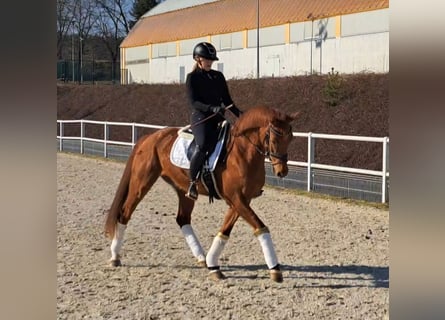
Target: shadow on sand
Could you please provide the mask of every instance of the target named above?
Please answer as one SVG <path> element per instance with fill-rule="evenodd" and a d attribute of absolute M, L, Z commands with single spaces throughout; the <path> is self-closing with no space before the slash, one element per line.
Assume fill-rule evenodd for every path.
<path fill-rule="evenodd" d="M 345 265 L 313 265 L 297 266 L 281 264 L 281 270 L 283 271 L 285 279 L 297 279 L 302 280 L 301 284 L 294 287 L 334 288 L 338 289 L 343 288 L 363 287 L 376 288 L 389 288 L 389 267 L 383 266 Z M 267 266 L 262 263 L 257 265 L 221 265 L 221 271 L 229 278 L 254 279 L 269 278 L 265 275 L 254 275 L 251 271 L 267 271 Z M 128 268 L 171 269 L 206 269 L 197 265 L 176 265 L 158 264 L 154 265 L 146 264 L 123 264 L 123 266 Z M 243 270 L 251 272 L 240 276 L 239 271 L 236 275 L 232 272 Z"/>
<path fill-rule="evenodd" d="M 313 266 L 309 265 L 303 266 L 296 266 L 281 264 L 281 270 L 283 271 L 285 279 L 299 279 L 306 280 L 302 285 L 296 287 L 318 287 L 339 288 L 362 287 L 385 288 L 389 288 L 389 267 L 354 265 L 325 265 Z M 267 270 L 266 265 L 231 265 L 221 268 L 230 279 L 230 271 L 238 270 L 245 269 L 243 270 L 256 271 Z M 242 278 L 252 279 L 252 276 L 246 276 L 242 276 Z"/>

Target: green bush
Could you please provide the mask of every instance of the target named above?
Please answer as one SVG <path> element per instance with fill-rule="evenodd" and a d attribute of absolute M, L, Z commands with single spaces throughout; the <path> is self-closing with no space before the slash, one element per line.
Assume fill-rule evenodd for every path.
<path fill-rule="evenodd" d="M 337 106 L 340 102 L 344 96 L 343 84 L 344 80 L 341 75 L 339 75 L 338 71 L 334 72 L 334 67 L 328 74 L 327 80 L 325 86 L 323 90 L 323 101 L 330 106 Z"/>

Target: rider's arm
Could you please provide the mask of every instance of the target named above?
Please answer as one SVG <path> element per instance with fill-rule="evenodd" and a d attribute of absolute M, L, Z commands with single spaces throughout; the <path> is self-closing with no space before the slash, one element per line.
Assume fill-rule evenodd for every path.
<path fill-rule="evenodd" d="M 228 110 L 238 117 L 242 114 L 242 112 L 234 103 L 230 95 L 227 83 L 225 78 L 223 74 L 221 73 L 222 80 L 223 94 L 222 96 L 223 102 L 226 107 L 232 105 Z"/>

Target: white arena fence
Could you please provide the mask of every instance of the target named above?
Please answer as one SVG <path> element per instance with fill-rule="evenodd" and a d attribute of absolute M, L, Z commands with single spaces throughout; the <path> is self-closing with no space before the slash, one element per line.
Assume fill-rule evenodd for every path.
<path fill-rule="evenodd" d="M 301 189 L 311 192 L 316 192 L 333 195 L 338 197 L 385 203 L 389 201 L 389 137 L 374 137 L 307 133 L 293 132 L 293 137 L 307 138 L 307 162 L 288 160 L 289 174 L 284 178 L 279 178 L 274 175 L 267 159 L 266 162 L 266 183 L 272 185 L 286 188 Z M 121 160 L 126 160 L 139 137 L 148 132 L 164 128 L 164 126 L 135 123 L 83 120 L 57 120 L 57 150 L 62 151 L 73 152 L 82 154 L 99 156 Z M 380 143 L 382 147 L 382 170 L 380 171 L 354 168 L 315 163 L 315 144 L 317 139 L 325 139 L 355 141 L 371 143 Z M 117 130 L 116 127 L 125 127 L 129 135 L 129 141 L 118 141 L 110 139 L 112 135 L 112 129 Z M 86 125 L 103 126 L 103 139 L 91 138 L 86 133 Z M 68 125 L 72 131 L 80 132 L 74 136 L 66 136 L 64 132 Z"/>

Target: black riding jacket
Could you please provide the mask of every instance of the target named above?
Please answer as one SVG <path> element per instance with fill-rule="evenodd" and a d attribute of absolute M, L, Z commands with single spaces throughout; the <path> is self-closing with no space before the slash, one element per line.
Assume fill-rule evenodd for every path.
<path fill-rule="evenodd" d="M 212 114 L 210 108 L 213 106 L 219 106 L 223 103 L 225 107 L 233 104 L 224 75 L 220 72 L 212 69 L 209 72 L 199 68 L 197 68 L 187 75 L 186 83 L 187 93 L 192 110 L 202 112 L 206 117 Z M 239 116 L 240 112 L 236 106 L 234 106 L 229 109 L 237 116 Z"/>

